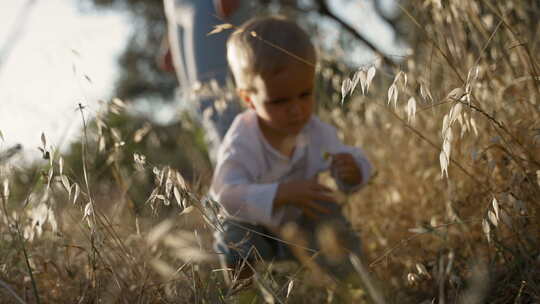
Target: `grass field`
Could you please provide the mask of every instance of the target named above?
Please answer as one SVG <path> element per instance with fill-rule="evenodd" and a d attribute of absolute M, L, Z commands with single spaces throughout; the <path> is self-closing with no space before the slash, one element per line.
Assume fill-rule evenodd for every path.
<path fill-rule="evenodd" d="M 277 271 L 275 265 L 260 265 L 253 284 L 237 291 L 226 286 L 211 246 L 213 205 L 203 199 L 212 172 L 199 129 L 188 121 L 166 127 L 152 125 L 126 113 L 123 103 L 117 100 L 104 104 L 101 112 L 84 126 L 80 139 L 65 156 L 49 145 L 45 134 L 42 139 L 43 160 L 25 169 L 5 161 L 0 164 L 1 203 L 0 222 L 0 303 L 418 303 L 540 303 L 540 64 L 540 5 L 534 1 L 451 1 L 423 1 L 417 9 L 403 8 L 408 21 L 413 54 L 397 67 L 382 67 L 337 71 L 321 65 L 320 81 L 327 85 L 319 95 L 326 101 L 319 111 L 320 118 L 337 126 L 345 143 L 363 147 L 377 171 L 369 185 L 357 194 L 343 198 L 348 216 L 362 238 L 371 288 L 332 284 L 306 267 L 293 267 L 292 271 Z"/>

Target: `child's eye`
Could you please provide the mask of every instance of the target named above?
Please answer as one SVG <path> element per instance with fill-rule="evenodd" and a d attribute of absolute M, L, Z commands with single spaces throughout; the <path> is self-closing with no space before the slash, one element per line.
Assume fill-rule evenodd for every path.
<path fill-rule="evenodd" d="M 300 95 L 300 98 L 304 99 L 305 98 L 310 97 L 312 95 L 312 91 L 308 91 L 303 93 Z"/>
<path fill-rule="evenodd" d="M 271 104 L 282 104 L 287 102 L 288 101 L 290 100 L 285 98 L 281 98 L 279 99 L 275 99 L 270 101 Z"/>

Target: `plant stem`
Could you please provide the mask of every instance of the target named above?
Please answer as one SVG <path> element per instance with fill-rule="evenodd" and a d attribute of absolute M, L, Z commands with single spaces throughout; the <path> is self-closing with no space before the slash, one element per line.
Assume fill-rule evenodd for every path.
<path fill-rule="evenodd" d="M 18 221 L 15 221 L 15 226 L 17 230 L 17 235 L 24 255 L 25 261 L 26 266 L 28 270 L 32 285 L 33 292 L 36 300 L 36 304 L 41 304 L 38 291 L 37 286 L 30 263 L 29 262 L 29 258 L 24 244 L 24 240 L 21 235 L 20 227 L 19 226 Z"/>
<path fill-rule="evenodd" d="M 4 282 L 0 280 L 0 285 L 6 289 L 19 303 L 26 304 L 26 302 L 14 292 L 10 286 Z"/>

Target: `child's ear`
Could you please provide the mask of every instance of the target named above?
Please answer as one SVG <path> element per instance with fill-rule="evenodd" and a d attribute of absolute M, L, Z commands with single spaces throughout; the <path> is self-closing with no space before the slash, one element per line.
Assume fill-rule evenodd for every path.
<path fill-rule="evenodd" d="M 253 102 L 250 91 L 245 89 L 237 89 L 237 93 L 240 98 L 248 107 L 252 109 L 254 108 L 253 103 Z"/>

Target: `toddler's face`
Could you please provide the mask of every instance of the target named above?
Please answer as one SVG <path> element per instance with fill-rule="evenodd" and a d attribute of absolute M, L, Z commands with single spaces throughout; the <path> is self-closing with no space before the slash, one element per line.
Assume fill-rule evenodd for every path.
<path fill-rule="evenodd" d="M 313 112 L 315 102 L 313 97 L 315 68 L 302 63 L 295 63 L 289 65 L 278 72 L 270 75 L 259 76 L 255 78 L 254 83 L 255 92 L 249 95 L 247 102 L 249 107 L 256 111 L 262 128 L 265 133 L 276 137 L 287 137 L 293 135 L 297 135 L 309 121 Z"/>

